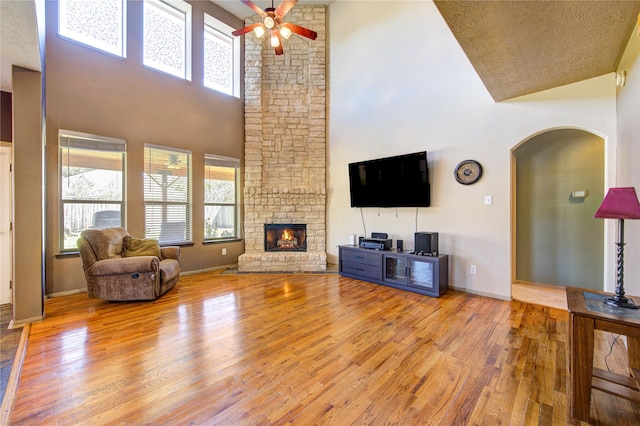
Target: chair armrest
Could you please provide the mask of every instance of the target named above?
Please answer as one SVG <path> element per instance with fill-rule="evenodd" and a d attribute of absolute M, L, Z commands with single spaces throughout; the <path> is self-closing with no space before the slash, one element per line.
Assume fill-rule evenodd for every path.
<path fill-rule="evenodd" d="M 85 274 L 92 276 L 101 276 L 137 273 L 159 271 L 159 259 L 155 256 L 138 256 L 136 257 L 118 258 L 101 260 L 96 262 L 85 271 Z"/>
<path fill-rule="evenodd" d="M 179 260 L 180 252 L 181 250 L 179 246 L 166 246 L 160 248 L 161 252 L 161 255 L 162 259 L 172 259 Z"/>

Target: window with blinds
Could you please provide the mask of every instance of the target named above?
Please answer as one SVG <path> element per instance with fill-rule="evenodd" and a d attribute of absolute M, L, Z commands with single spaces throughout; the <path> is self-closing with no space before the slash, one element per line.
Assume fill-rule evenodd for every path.
<path fill-rule="evenodd" d="M 144 153 L 144 201 L 145 237 L 156 239 L 163 245 L 191 243 L 192 237 L 192 169 L 192 157 L 191 152 L 145 144 Z"/>
<path fill-rule="evenodd" d="M 233 238 L 238 238 L 239 234 L 238 229 L 239 218 L 238 193 L 239 159 L 223 157 L 205 154 L 204 187 L 204 241 L 209 241 Z"/>
<path fill-rule="evenodd" d="M 126 144 L 124 140 L 86 134 L 65 130 L 59 130 L 60 196 L 60 227 L 59 250 L 64 251 L 77 250 L 76 242 L 81 231 L 88 228 L 124 227 L 125 184 L 124 171 Z"/>

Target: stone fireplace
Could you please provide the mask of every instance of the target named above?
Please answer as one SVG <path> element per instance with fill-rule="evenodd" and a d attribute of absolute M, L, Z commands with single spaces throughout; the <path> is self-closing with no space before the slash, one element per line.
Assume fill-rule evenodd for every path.
<path fill-rule="evenodd" d="M 243 272 L 294 272 L 326 270 L 326 85 L 325 81 L 326 67 L 326 11 L 324 6 L 296 6 L 287 13 L 287 21 L 312 29 L 319 34 L 315 42 L 295 35 L 283 43 L 284 54 L 277 57 L 267 41 L 260 41 L 252 34 L 245 35 L 245 123 L 244 228 L 245 253 L 238 258 L 238 271 Z M 291 244 L 280 238 L 280 250 L 267 250 L 267 225 L 287 225 L 306 224 L 304 237 L 305 251 L 286 248 Z M 247 19 L 247 24 L 258 22 L 259 16 Z"/>

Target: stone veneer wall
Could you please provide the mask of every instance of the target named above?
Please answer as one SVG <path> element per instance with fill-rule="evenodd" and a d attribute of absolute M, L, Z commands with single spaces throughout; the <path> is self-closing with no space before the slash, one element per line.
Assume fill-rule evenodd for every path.
<path fill-rule="evenodd" d="M 318 32 L 317 40 L 312 41 L 294 34 L 287 40 L 283 40 L 284 55 L 277 56 L 267 40 L 259 41 L 252 32 L 245 35 L 245 164 L 244 189 L 244 227 L 245 253 L 238 258 L 239 272 L 298 271 L 325 271 L 326 265 L 326 11 L 324 6 L 296 6 L 286 15 L 285 20 Z M 264 227 L 266 223 L 289 224 L 307 224 L 307 252 L 264 252 Z M 247 24 L 259 21 L 255 16 Z"/>

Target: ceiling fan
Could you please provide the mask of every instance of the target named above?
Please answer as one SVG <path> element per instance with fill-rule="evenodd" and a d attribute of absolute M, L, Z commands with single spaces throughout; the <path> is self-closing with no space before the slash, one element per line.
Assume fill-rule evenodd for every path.
<path fill-rule="evenodd" d="M 263 10 L 250 0 L 239 0 L 244 4 L 252 9 L 262 17 L 262 22 L 257 23 L 246 26 L 233 32 L 232 35 L 237 36 L 253 31 L 258 38 L 262 38 L 269 31 L 270 44 L 275 50 L 276 55 L 283 55 L 282 38 L 287 39 L 294 33 L 312 40 L 317 39 L 317 33 L 308 29 L 288 22 L 284 22 L 283 18 L 285 14 L 291 10 L 298 0 L 283 0 L 276 9 L 272 2 L 272 6 Z"/>

